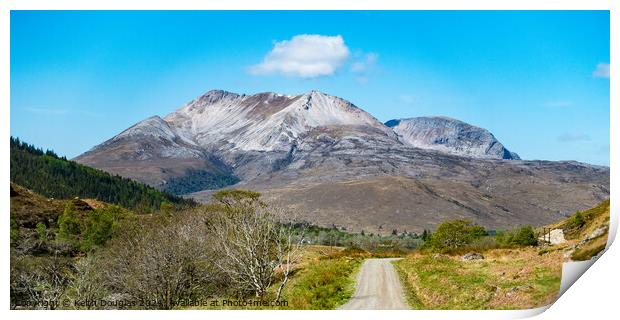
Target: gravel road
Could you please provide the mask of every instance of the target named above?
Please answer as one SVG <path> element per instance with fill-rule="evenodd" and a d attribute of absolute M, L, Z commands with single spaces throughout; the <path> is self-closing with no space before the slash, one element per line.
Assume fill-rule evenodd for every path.
<path fill-rule="evenodd" d="M 356 290 L 352 298 L 344 305 L 339 309 L 361 309 L 365 310 L 380 309 L 410 309 L 407 304 L 399 278 L 391 262 L 400 259 L 394 258 L 389 258 L 385 259 L 367 259 L 362 266 L 357 276 L 356 283 Z"/>

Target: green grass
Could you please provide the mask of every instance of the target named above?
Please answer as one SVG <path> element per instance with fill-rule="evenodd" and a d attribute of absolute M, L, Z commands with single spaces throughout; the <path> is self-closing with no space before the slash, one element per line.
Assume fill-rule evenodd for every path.
<path fill-rule="evenodd" d="M 579 239 L 583 239 L 593 231 L 602 225 L 609 223 L 610 209 L 610 200 L 608 199 L 594 207 L 574 214 L 570 217 L 550 226 L 553 229 L 558 228 L 563 229 L 566 240 Z M 581 223 L 576 223 L 575 220 L 581 220 Z"/>
<path fill-rule="evenodd" d="M 491 287 L 485 283 L 487 278 L 483 271 L 477 270 L 465 273 L 460 272 L 461 263 L 451 259 L 434 259 L 430 257 L 425 257 L 421 259 L 405 259 L 395 263 L 400 274 L 407 278 L 402 282 L 409 283 L 413 280 L 417 284 L 407 286 L 408 297 L 415 297 L 411 303 L 415 308 L 444 309 L 483 309 L 488 302 L 493 292 Z"/>
<path fill-rule="evenodd" d="M 301 270 L 291 279 L 283 294 L 283 298 L 289 302 L 289 309 L 298 309 L 325 310 L 334 309 L 347 302 L 351 297 L 354 292 L 355 275 L 361 264 L 362 259 L 358 258 L 354 258 L 340 257 L 342 258 L 324 259 L 320 259 Z"/>
<path fill-rule="evenodd" d="M 549 226 L 550 229 L 558 228 L 563 230 L 565 237 L 568 241 L 565 246 L 572 244 L 577 246 L 571 256 L 571 259 L 577 261 L 583 261 L 591 259 L 605 249 L 608 237 L 608 230 L 596 238 L 585 241 L 595 230 L 604 227 L 608 229 L 609 225 L 610 209 L 610 201 L 609 199 L 602 202 L 598 205 L 592 208 L 583 211 L 579 211 L 568 218 Z"/>
<path fill-rule="evenodd" d="M 217 301 L 221 304 L 217 306 L 185 307 L 179 307 L 183 309 L 271 309 L 281 310 L 285 309 L 302 310 L 328 310 L 335 309 L 347 302 L 354 293 L 355 276 L 363 260 L 363 257 L 348 257 L 336 254 L 319 257 L 314 257 L 293 273 L 282 293 L 281 301 L 287 301 L 288 306 L 246 306 L 240 307 L 222 306 L 222 301 L 228 298 L 213 298 L 208 301 Z M 276 295 L 276 291 L 280 283 L 276 282 L 268 291 L 264 301 L 273 301 Z M 253 300 L 252 296 L 241 300 Z M 228 300 L 240 300 L 232 298 Z"/>
<path fill-rule="evenodd" d="M 545 305 L 553 301 L 558 294 L 561 277 L 561 253 L 557 253 L 540 256 L 534 248 L 514 250 L 494 250 L 486 260 L 463 262 L 456 257 L 434 259 L 431 255 L 419 254 L 410 256 L 394 263 L 403 284 L 408 303 L 415 309 L 459 309 L 524 309 Z"/>

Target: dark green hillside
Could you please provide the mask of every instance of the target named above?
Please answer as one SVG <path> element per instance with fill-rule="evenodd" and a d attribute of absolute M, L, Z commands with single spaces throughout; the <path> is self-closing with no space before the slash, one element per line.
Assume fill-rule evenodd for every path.
<path fill-rule="evenodd" d="M 183 204 L 191 204 L 191 201 L 165 193 L 141 183 L 118 176 L 114 176 L 100 170 L 85 166 L 58 156 L 52 150 L 44 151 L 21 141 L 17 138 L 11 137 L 10 146 L 10 180 L 47 197 L 65 199 L 76 197 L 85 198 L 93 198 L 105 202 L 115 204 L 141 212 L 149 212 L 159 209 L 162 203 Z"/>

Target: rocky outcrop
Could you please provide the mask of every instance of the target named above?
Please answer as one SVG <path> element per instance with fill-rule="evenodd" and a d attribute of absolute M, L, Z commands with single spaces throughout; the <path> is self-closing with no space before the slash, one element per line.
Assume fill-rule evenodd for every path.
<path fill-rule="evenodd" d="M 484 260 L 485 258 L 482 254 L 474 252 L 470 252 L 460 257 L 461 261 L 467 261 L 480 260 Z"/>
<path fill-rule="evenodd" d="M 564 236 L 564 233 L 562 229 L 554 229 L 550 231 L 549 240 L 550 238 L 550 244 L 552 245 L 556 245 L 561 244 L 566 242 L 566 240 Z"/>

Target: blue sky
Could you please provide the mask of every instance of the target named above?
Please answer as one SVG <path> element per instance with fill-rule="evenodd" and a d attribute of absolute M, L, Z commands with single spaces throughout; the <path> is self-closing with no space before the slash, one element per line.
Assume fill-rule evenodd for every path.
<path fill-rule="evenodd" d="M 527 11 L 309 12 L 156 12 L 12 11 L 11 16 L 11 135 L 72 158 L 150 115 L 164 116 L 208 90 L 221 89 L 242 93 L 270 91 L 287 94 L 303 93 L 315 89 L 347 99 L 382 120 L 429 115 L 450 116 L 488 129 L 505 145 L 525 159 L 571 160 L 609 165 L 609 13 L 605 11 Z"/>

